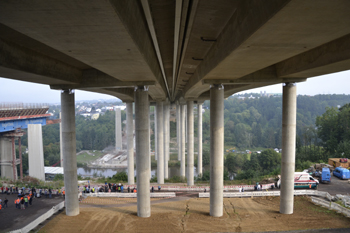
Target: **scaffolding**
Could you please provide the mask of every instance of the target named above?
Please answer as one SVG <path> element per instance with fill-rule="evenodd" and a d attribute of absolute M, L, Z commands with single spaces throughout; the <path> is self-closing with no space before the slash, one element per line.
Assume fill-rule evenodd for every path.
<path fill-rule="evenodd" d="M 48 109 L 49 109 L 49 105 L 45 103 L 0 103 L 0 118 L 4 118 L 20 116 L 26 116 L 41 115 L 47 113 Z"/>

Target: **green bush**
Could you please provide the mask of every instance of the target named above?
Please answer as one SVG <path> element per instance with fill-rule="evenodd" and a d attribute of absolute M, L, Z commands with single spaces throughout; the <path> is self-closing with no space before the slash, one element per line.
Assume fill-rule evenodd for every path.
<path fill-rule="evenodd" d="M 126 172 L 120 172 L 116 173 L 114 176 L 113 174 L 112 180 L 117 181 L 122 181 L 127 182 L 128 180 L 128 176 Z"/>

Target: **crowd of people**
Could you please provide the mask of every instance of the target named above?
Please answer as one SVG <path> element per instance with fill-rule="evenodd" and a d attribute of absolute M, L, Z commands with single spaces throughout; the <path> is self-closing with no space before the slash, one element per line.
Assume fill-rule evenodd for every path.
<path fill-rule="evenodd" d="M 17 195 L 17 197 L 14 201 L 15 207 L 18 209 L 23 209 L 27 208 L 32 205 L 34 197 L 35 198 L 39 198 L 43 197 L 48 198 L 52 198 L 52 195 L 62 195 L 64 198 L 65 191 L 60 189 L 56 190 L 54 190 L 50 188 L 46 189 L 38 188 L 31 187 L 33 188 L 27 188 L 23 187 L 21 188 L 12 186 L 10 187 L 6 187 L 2 186 L 1 188 L 0 186 L 0 193 L 2 194 L 9 195 L 13 195 L 13 194 Z M 5 196 L 4 201 L 0 196 L 0 210 L 7 208 L 8 208 L 8 200 Z"/>

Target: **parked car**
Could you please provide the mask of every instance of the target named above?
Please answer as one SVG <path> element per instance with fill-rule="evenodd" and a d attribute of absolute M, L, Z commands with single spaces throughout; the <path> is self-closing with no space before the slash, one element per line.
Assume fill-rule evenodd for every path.
<path fill-rule="evenodd" d="M 333 171 L 333 175 L 341 179 L 350 179 L 350 171 L 347 169 L 342 167 L 338 167 Z"/>

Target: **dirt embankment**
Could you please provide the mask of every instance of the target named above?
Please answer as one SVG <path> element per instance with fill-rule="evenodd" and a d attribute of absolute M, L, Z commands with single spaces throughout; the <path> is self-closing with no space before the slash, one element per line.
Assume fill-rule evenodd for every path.
<path fill-rule="evenodd" d="M 128 205 L 118 206 L 122 200 L 112 199 L 105 201 L 90 199 L 90 204 L 81 204 L 80 215 L 73 217 L 69 217 L 62 213 L 49 222 L 40 232 L 120 232 L 235 232 L 278 231 L 309 229 L 334 228 L 345 228 L 350 226 L 350 219 L 327 209 L 316 206 L 310 202 L 307 197 L 295 197 L 295 205 L 294 214 L 290 215 L 283 215 L 279 213 L 279 197 L 262 197 L 260 198 L 224 198 L 224 214 L 221 218 L 216 218 L 209 216 L 209 199 L 204 199 L 194 198 L 185 200 L 173 199 L 164 200 L 164 202 L 154 201 L 151 207 L 152 215 L 148 218 L 141 218 L 137 217 L 137 210 L 136 203 L 131 201 Z"/>

